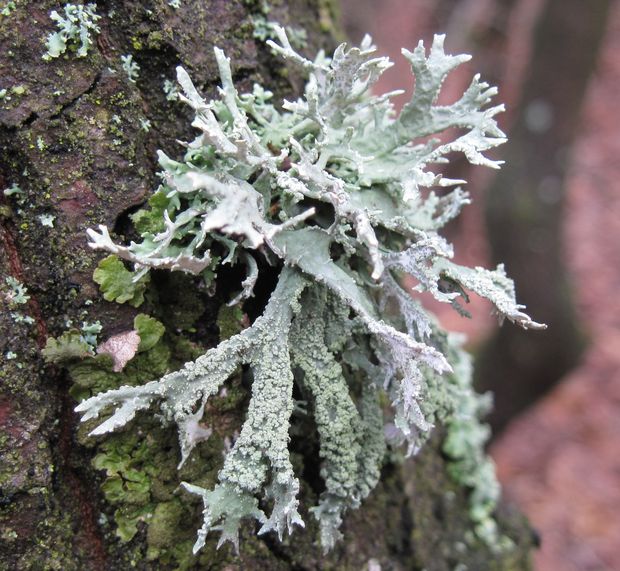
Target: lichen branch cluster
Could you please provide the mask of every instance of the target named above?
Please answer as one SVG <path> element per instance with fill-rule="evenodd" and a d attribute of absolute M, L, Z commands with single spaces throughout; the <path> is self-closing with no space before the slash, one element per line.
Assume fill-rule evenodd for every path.
<path fill-rule="evenodd" d="M 207 402 L 243 364 L 252 373 L 252 391 L 246 422 L 226 458 L 214 490 L 184 483 L 186 489 L 204 499 L 204 521 L 194 548 L 201 549 L 210 530 L 220 530 L 220 540 L 237 544 L 240 520 L 254 517 L 261 525 L 259 533 L 274 531 L 279 535 L 304 525 L 298 509 L 299 484 L 288 455 L 289 421 L 294 407 L 293 386 L 296 382 L 311 398 L 318 431 L 325 489 L 312 512 L 320 524 L 322 546 L 328 551 L 338 539 L 344 511 L 358 507 L 376 485 L 386 445 L 406 444 L 409 455 L 417 452 L 436 423 L 447 427 L 449 452 L 461 468 L 459 478 L 486 502 L 473 520 L 489 537 L 495 533 L 491 516 L 496 497 L 476 488 L 476 472 L 484 459 L 479 397 L 473 392 L 462 352 L 439 328 L 431 314 L 413 296 L 421 290 L 462 310 L 456 299 L 468 289 L 492 301 L 500 315 L 526 328 L 542 327 L 528 318 L 515 301 L 513 285 L 499 266 L 495 271 L 465 268 L 451 262 L 452 247 L 437 233 L 470 199 L 460 187 L 437 196 L 432 187 L 451 188 L 463 182 L 447 179 L 429 169 L 459 151 L 472 163 L 496 168 L 500 164 L 483 154 L 506 140 L 493 118 L 503 107 L 488 105 L 496 92 L 476 76 L 460 99 L 446 107 L 436 103 L 446 75 L 470 57 L 445 55 L 442 36 L 436 36 L 428 56 L 422 42 L 413 52 L 403 51 L 417 80 L 413 97 L 397 116 L 387 95 L 371 95 L 370 89 L 391 62 L 376 55 L 368 37 L 358 49 L 341 45 L 329 60 L 321 53 L 313 62 L 294 51 L 283 29 L 277 29 L 279 43 L 268 42 L 272 50 L 309 75 L 303 98 L 275 107 L 270 93 L 257 84 L 251 93 L 239 94 L 233 84 L 230 62 L 219 48 L 215 52 L 222 82 L 218 99 L 206 102 L 182 67 L 177 69 L 180 99 L 194 110 L 198 136 L 188 144 L 181 162 L 159 153 L 162 183 L 151 202 L 154 207 L 135 218 L 143 228 L 140 242 L 117 245 L 105 227 L 88 231 L 92 248 L 103 249 L 132 264 L 137 283 L 153 268 L 184 271 L 211 281 L 222 264 L 241 265 L 247 273 L 232 305 L 251 297 L 261 267 L 266 263 L 281 268 L 279 281 L 262 315 L 247 328 L 175 372 L 141 386 L 124 387 L 93 396 L 76 407 L 85 420 L 108 415 L 91 433 L 104 434 L 128 424 L 138 412 L 156 408 L 164 421 L 177 424 L 183 464 L 200 440 L 210 435 L 200 424 Z M 450 129 L 459 133 L 448 143 L 431 137 Z M 415 282 L 414 292 L 403 286 L 406 274 Z M 388 411 L 381 406 L 381 392 L 392 405 Z"/>

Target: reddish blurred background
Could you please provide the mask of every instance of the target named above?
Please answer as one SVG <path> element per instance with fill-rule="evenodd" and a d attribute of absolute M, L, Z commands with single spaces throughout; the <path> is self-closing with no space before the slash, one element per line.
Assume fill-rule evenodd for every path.
<path fill-rule="evenodd" d="M 496 153 L 508 162 L 499 176 L 459 162 L 450 167 L 450 175 L 469 180 L 474 202 L 448 232 L 461 262 L 489 266 L 503 260 L 517 287 L 517 295 L 535 319 L 549 323 L 548 333 L 521 332 L 508 323 L 499 331 L 484 302 L 471 300 L 473 320 L 465 320 L 445 307 L 434 306 L 446 328 L 467 332 L 477 360 L 477 384 L 496 393 L 496 410 L 490 420 L 497 433 L 491 449 L 507 499 L 519 505 L 543 538 L 535 559 L 536 571 L 620 571 L 620 300 L 620 3 L 604 0 L 341 0 L 343 26 L 352 41 L 370 32 L 381 53 L 389 55 L 396 65 L 386 73 L 380 91 L 414 86 L 407 63 L 400 54 L 400 47 L 414 48 L 420 38 L 429 47 L 433 33 L 447 33 L 446 52 L 474 54 L 472 62 L 446 84 L 446 99 L 455 99 L 475 71 L 500 88 L 500 98 L 509 108 L 500 121 L 511 140 Z"/>

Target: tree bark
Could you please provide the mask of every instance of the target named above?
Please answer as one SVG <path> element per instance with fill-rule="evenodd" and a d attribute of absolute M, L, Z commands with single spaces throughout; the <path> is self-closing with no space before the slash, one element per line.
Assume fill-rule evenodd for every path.
<path fill-rule="evenodd" d="M 252 35 L 252 17 L 261 13 L 261 2 L 249 0 L 182 1 L 176 10 L 163 0 L 98 3 L 101 31 L 86 58 L 72 52 L 46 63 L 42 58 L 46 35 L 55 30 L 48 13 L 63 7 L 54 1 L 20 1 L 8 15 L 0 16 L 0 89 L 8 90 L 0 103 L 0 189 L 17 183 L 24 195 L 0 196 L 0 269 L 2 276 L 0 327 L 1 383 L 0 568 L 13 570 L 238 569 L 398 569 L 452 570 L 460 563 L 471 569 L 527 569 L 532 536 L 520 515 L 504 510 L 498 515 L 503 531 L 516 542 L 517 548 L 498 554 L 467 538 L 470 524 L 466 492 L 450 481 L 438 434 L 414 461 L 386 464 L 380 484 L 360 509 L 347 515 L 343 541 L 326 557 L 317 544 L 317 527 L 307 510 L 303 514 L 307 527 L 280 543 L 271 536 L 257 538 L 250 522 L 243 529 L 239 556 L 227 546 L 216 551 L 216 532 L 198 557 L 189 553 L 201 516 L 199 504 L 181 504 L 174 484 L 179 453 L 175 433 L 143 418 L 120 434 L 95 442 L 85 438 L 73 409 L 72 378 L 65 370 L 45 364 L 40 353 L 49 336 L 57 336 L 84 321 L 101 321 L 104 338 L 130 328 L 137 309 L 104 301 L 91 277 L 100 256 L 87 249 L 85 229 L 102 223 L 131 238 L 128 214 L 144 203 L 156 185 L 156 148 L 175 156 L 180 152 L 175 140 L 191 137 L 190 119 L 183 107 L 166 100 L 162 87 L 163 79 L 173 79 L 175 65 L 182 64 L 207 95 L 214 94 L 218 81 L 212 47 L 217 44 L 231 57 L 236 82 L 245 89 L 256 81 L 288 95 L 299 91 L 303 80 L 288 73 Z M 186 355 L 213 345 L 220 333 L 216 321 L 223 293 L 234 277 L 221 275 L 215 294 L 184 295 L 187 279 L 155 274 L 146 305 L 171 330 L 177 367 Z M 325 0 L 296 0 L 286 3 L 274 2 L 267 18 L 307 30 L 309 56 L 320 47 L 333 47 L 335 6 Z M 291 446 L 302 484 L 302 504 L 312 506 L 321 490 L 315 429 L 311 426 L 305 435 L 292 433 Z M 111 452 L 125 450 L 134 475 L 146 486 L 138 501 L 133 491 L 138 484 L 125 473 L 110 476 L 92 466 L 93 457 Z M 215 403 L 210 413 L 226 427 L 242 420 L 249 390 L 241 378 L 233 382 L 237 400 Z M 35 322 L 17 321 L 5 279 L 11 276 L 27 287 L 30 299 L 18 308 Z M 131 540 L 124 541 L 116 535 L 120 515 L 144 508 Z M 219 468 L 224 438 L 200 451 L 210 478 Z M 141 69 L 136 84 L 128 82 L 119 66 L 120 55 L 132 54 Z M 270 284 L 259 284 L 256 304 L 265 303 Z M 53 228 L 42 224 L 41 215 L 54 215 Z M 121 483 L 113 502 L 110 481 Z"/>
<path fill-rule="evenodd" d="M 506 163 L 495 179 L 487 194 L 486 219 L 494 264 L 505 261 L 507 272 L 515 281 L 518 299 L 527 306 L 528 314 L 549 326 L 546 331 L 530 335 L 516 328 L 502 327 L 483 351 L 477 362 L 477 386 L 482 390 L 492 390 L 495 395 L 495 406 L 490 420 L 495 429 L 501 429 L 511 418 L 546 392 L 565 374 L 578 363 L 585 344 L 585 337 L 575 314 L 566 267 L 562 232 L 566 175 L 570 165 L 571 145 L 578 132 L 580 110 L 604 33 L 610 1 L 601 0 L 585 3 L 578 0 L 547 0 L 536 27 L 530 66 L 524 82 L 518 115 L 509 135 L 509 141 L 502 153 Z"/>

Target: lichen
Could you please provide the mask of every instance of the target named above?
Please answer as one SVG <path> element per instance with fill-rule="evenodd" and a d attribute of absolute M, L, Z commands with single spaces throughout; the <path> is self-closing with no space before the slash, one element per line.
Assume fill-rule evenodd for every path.
<path fill-rule="evenodd" d="M 267 19 L 263 13 L 252 17 L 253 37 L 258 40 L 265 41 L 269 39 L 277 39 L 278 30 L 280 27 L 278 23 Z M 298 49 L 302 49 L 307 47 L 307 32 L 302 28 L 295 28 L 290 26 L 285 29 L 292 46 Z"/>
<path fill-rule="evenodd" d="M 121 55 L 121 62 L 122 68 L 126 75 L 129 82 L 131 83 L 135 83 L 139 77 L 139 73 L 140 69 L 138 63 L 133 60 L 133 55 L 131 54 Z"/>
<path fill-rule="evenodd" d="M 47 52 L 42 56 L 44 60 L 49 61 L 65 53 L 69 45 L 79 44 L 76 56 L 85 57 L 93 42 L 92 34 L 98 34 L 100 30 L 96 22 L 101 18 L 96 12 L 97 7 L 95 3 L 74 5 L 69 3 L 64 6 L 64 16 L 53 10 L 50 14 L 50 18 L 55 21 L 59 30 L 48 35 L 46 44 Z"/>
<path fill-rule="evenodd" d="M 178 89 L 177 85 L 172 80 L 166 79 L 163 84 L 162 88 L 165 94 L 168 101 L 176 101 L 178 98 Z"/>
<path fill-rule="evenodd" d="M 6 300 L 10 308 L 14 308 L 20 305 L 26 304 L 30 298 L 27 292 L 27 288 L 18 280 L 12 276 L 5 277 L 4 283 L 0 288 L 0 292 L 5 300 Z"/>
<path fill-rule="evenodd" d="M 151 200 L 151 209 L 133 217 L 142 240 L 125 246 L 115 243 L 105 225 L 89 232 L 92 248 L 105 250 L 134 266 L 134 275 L 121 286 L 130 300 L 130 286 L 156 268 L 200 276 L 208 287 L 222 265 L 238 266 L 247 273 L 229 304 L 234 306 L 252 297 L 261 267 L 269 265 L 280 268 L 279 280 L 261 315 L 195 360 L 150 382 L 108 387 L 83 369 L 75 381 L 93 394 L 76 407 L 98 436 L 123 428 L 139 414 L 157 409 L 157 419 L 177 425 L 181 471 L 213 431 L 204 425 L 206 407 L 243 365 L 253 380 L 245 422 L 212 486 L 183 480 L 182 487 L 203 500 L 203 522 L 193 551 L 202 549 L 212 529 L 238 548 L 239 523 L 247 518 L 260 522 L 259 534 L 275 531 L 279 538 L 304 524 L 299 509 L 299 484 L 288 449 L 289 419 L 294 409 L 293 388 L 295 383 L 310 396 L 320 440 L 321 472 L 326 487 L 312 511 L 319 524 L 323 548 L 328 551 L 339 538 L 343 513 L 358 506 L 377 484 L 386 445 L 406 444 L 407 454 L 416 454 L 436 424 L 447 428 L 445 450 L 452 460 L 454 479 L 471 490 L 471 515 L 477 535 L 490 544 L 498 540 L 492 517 L 498 494 L 492 467 L 482 451 L 486 432 L 479 422 L 480 400 L 473 393 L 463 354 L 440 330 L 431 314 L 413 296 L 420 290 L 463 311 L 456 298 L 472 291 L 491 300 L 500 315 L 526 328 L 539 328 L 515 301 L 513 285 L 500 267 L 494 271 L 464 268 L 451 262 L 452 246 L 437 233 L 470 199 L 460 188 L 439 195 L 429 189 L 460 185 L 429 169 L 459 151 L 473 164 L 497 168 L 500 164 L 483 154 L 506 140 L 493 118 L 503 107 L 488 105 L 497 91 L 475 77 L 461 98 L 447 106 L 436 104 L 443 81 L 449 72 L 470 58 L 445 54 L 442 36 L 436 36 L 428 56 L 421 42 L 413 53 L 403 50 L 417 81 L 413 97 L 397 117 L 387 95 L 370 95 L 370 88 L 390 65 L 388 58 L 375 57 L 369 37 L 357 49 L 340 46 L 329 60 L 322 53 L 312 62 L 294 51 L 284 30 L 276 27 L 279 43 L 267 42 L 272 50 L 309 75 L 303 99 L 277 107 L 271 103 L 272 94 L 257 84 L 251 93 L 239 94 L 233 84 L 230 62 L 219 48 L 215 52 L 222 83 L 219 100 L 204 101 L 184 69 L 176 69 L 181 100 L 196 112 L 192 125 L 201 132 L 178 162 L 159 152 L 162 184 Z M 448 130 L 457 131 L 454 140 L 442 141 L 432 136 Z M 417 284 L 411 292 L 402 285 L 405 274 Z"/>
<path fill-rule="evenodd" d="M 14 1 L 10 0 L 8 0 L 4 5 L 4 7 L 0 11 L 0 15 L 7 17 L 8 16 L 16 9 L 16 5 Z"/>

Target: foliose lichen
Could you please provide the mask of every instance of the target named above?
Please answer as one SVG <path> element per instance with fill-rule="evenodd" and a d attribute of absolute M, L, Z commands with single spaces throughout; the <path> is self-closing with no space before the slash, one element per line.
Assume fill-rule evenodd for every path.
<path fill-rule="evenodd" d="M 122 68 L 126 75 L 129 82 L 135 83 L 139 77 L 139 73 L 140 69 L 139 65 L 133 59 L 133 55 L 128 54 L 126 55 L 122 55 L 121 58 Z"/>
<path fill-rule="evenodd" d="M 239 94 L 233 84 L 230 63 L 221 50 L 214 49 L 221 77 L 220 99 L 206 102 L 182 67 L 177 68 L 179 98 L 196 112 L 192 125 L 200 132 L 179 162 L 159 152 L 162 183 L 149 203 L 152 209 L 133 218 L 142 240 L 128 245 L 115 244 L 106 227 L 88 231 L 93 246 L 133 265 L 132 283 L 140 285 L 152 268 L 191 273 L 211 283 L 221 265 L 245 267 L 246 276 L 229 305 L 235 306 L 252 296 L 260 269 L 267 264 L 280 269 L 278 282 L 261 316 L 179 370 L 144 384 L 104 390 L 77 405 L 84 421 L 106 417 L 90 434 L 103 435 L 127 425 L 140 412 L 156 410 L 159 419 L 177 425 L 182 466 L 210 432 L 201 424 L 207 403 L 244 364 L 253 379 L 246 420 L 211 490 L 185 481 L 183 487 L 204 500 L 204 521 L 193 549 L 198 552 L 211 530 L 221 531 L 220 541 L 238 545 L 239 522 L 250 517 L 261 523 L 259 534 L 275 531 L 279 537 L 304 523 L 299 512 L 299 483 L 288 452 L 289 419 L 294 408 L 293 387 L 296 382 L 310 396 L 320 439 L 321 474 L 326 486 L 312 512 L 320 524 L 322 546 L 328 551 L 339 538 L 343 513 L 358 506 L 377 484 L 386 446 L 405 444 L 409 455 L 420 449 L 435 424 L 446 428 L 445 452 L 452 460 L 454 478 L 470 489 L 475 532 L 488 543 L 498 540 L 492 515 L 498 493 L 492 465 L 482 451 L 487 432 L 478 419 L 486 403 L 472 391 L 467 357 L 412 294 L 423 291 L 462 310 L 455 300 L 468 289 L 492 301 L 499 315 L 526 328 L 541 328 L 516 304 L 513 285 L 500 265 L 495 271 L 462 267 L 450 261 L 453 247 L 437 233 L 470 199 L 458 184 L 430 170 L 431 165 L 446 162 L 451 153 L 461 153 L 473 164 L 497 168 L 500 164 L 482 154 L 506 141 L 494 118 L 503 106 L 488 106 L 496 91 L 476 76 L 460 99 L 449 105 L 436 104 L 445 76 L 470 57 L 446 55 L 442 36 L 435 36 L 429 55 L 421 42 L 413 52 L 403 50 L 417 81 L 413 97 L 396 116 L 389 95 L 371 95 L 370 89 L 391 62 L 377 56 L 368 36 L 358 48 L 338 47 L 331 59 L 321 53 L 311 62 L 293 49 L 283 28 L 276 27 L 279 43 L 268 41 L 270 48 L 309 75 L 303 98 L 274 106 L 271 93 L 257 84 L 251 93 Z M 112 298 L 138 305 L 141 294 L 120 270 L 127 293 L 114 289 L 105 271 L 119 272 L 119 262 L 107 257 L 97 277 Z M 458 134 L 446 143 L 432 136 L 447 131 Z M 416 283 L 412 291 L 405 285 L 404 276 Z M 456 188 L 436 194 L 431 187 Z"/>
<path fill-rule="evenodd" d="M 65 53 L 69 44 L 79 45 L 76 56 L 85 57 L 93 42 L 92 34 L 97 34 L 101 31 L 96 22 L 101 18 L 96 12 L 97 7 L 95 3 L 83 4 L 73 4 L 69 3 L 64 6 L 64 16 L 53 10 L 50 14 L 50 18 L 55 21 L 58 28 L 57 32 L 49 34 L 46 43 L 47 51 L 42 57 L 46 62 Z"/>

